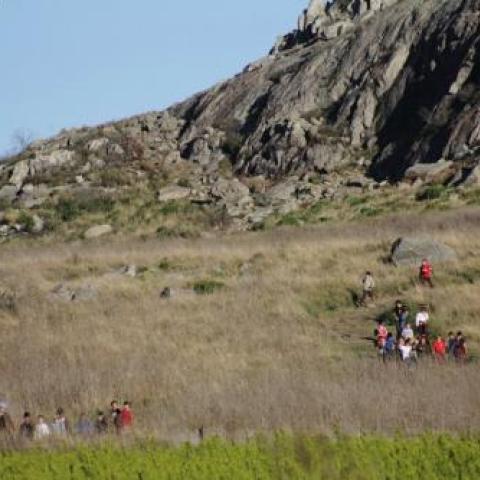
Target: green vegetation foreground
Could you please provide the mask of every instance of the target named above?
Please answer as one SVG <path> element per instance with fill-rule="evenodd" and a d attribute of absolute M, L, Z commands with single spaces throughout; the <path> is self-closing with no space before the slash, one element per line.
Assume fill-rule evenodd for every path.
<path fill-rule="evenodd" d="M 459 438 L 446 435 L 426 435 L 412 438 L 400 437 L 388 438 L 371 436 L 330 440 L 320 437 L 316 438 L 278 434 L 271 440 L 260 438 L 241 444 L 236 444 L 217 439 L 211 439 L 195 447 L 188 444 L 178 447 L 162 446 L 154 442 L 140 444 L 132 448 L 124 449 L 117 445 L 106 445 L 99 447 L 78 447 L 72 450 L 35 450 L 2 454 L 0 465 L 0 477 L 4 480 L 55 480 L 76 479 L 142 480 L 183 479 L 195 480 L 234 479 L 302 479 L 355 480 L 398 479 L 405 480 L 421 478 L 425 480 L 442 479 L 478 479 L 480 475 L 480 437 Z"/>

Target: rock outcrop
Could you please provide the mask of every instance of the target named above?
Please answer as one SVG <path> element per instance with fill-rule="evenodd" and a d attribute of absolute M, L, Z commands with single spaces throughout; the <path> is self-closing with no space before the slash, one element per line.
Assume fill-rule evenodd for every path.
<path fill-rule="evenodd" d="M 276 208 L 275 192 L 266 197 L 246 187 L 248 177 L 261 178 L 286 186 L 289 180 L 283 176 L 293 176 L 295 185 L 284 205 L 297 195 L 303 177 L 313 173 L 325 180 L 308 198 L 334 198 L 329 176 L 350 167 L 357 169 L 353 183 L 363 188 L 365 177 L 394 182 L 406 179 L 411 183 L 477 184 L 480 151 L 480 0 L 338 0 L 325 6 L 322 0 L 312 0 L 299 19 L 296 30 L 282 37 L 267 56 L 247 66 L 242 73 L 162 112 L 151 112 L 124 120 L 95 127 L 63 131 L 54 138 L 35 142 L 0 169 L 0 200 L 32 208 L 46 201 L 58 190 L 44 188 L 45 179 L 64 174 L 77 186 L 88 188 L 97 173 L 114 168 L 140 179 L 168 168 L 180 172 L 187 170 L 194 179 L 183 187 L 162 185 L 158 194 L 159 201 L 182 199 L 225 206 L 230 216 L 257 219 Z"/>

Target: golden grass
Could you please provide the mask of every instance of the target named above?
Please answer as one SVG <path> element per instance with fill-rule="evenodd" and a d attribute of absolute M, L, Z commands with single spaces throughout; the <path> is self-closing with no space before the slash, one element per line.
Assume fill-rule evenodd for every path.
<path fill-rule="evenodd" d="M 24 408 L 49 415 L 60 404 L 72 415 L 105 407 L 112 398 L 133 400 L 140 428 L 174 440 L 200 426 L 233 436 L 259 430 L 287 429 L 331 431 L 338 428 L 348 432 L 439 429 L 460 430 L 479 427 L 479 375 L 475 364 L 460 368 L 423 366 L 413 371 L 378 365 L 373 348 L 364 338 L 372 333 L 376 316 L 392 306 L 397 296 L 412 303 L 427 302 L 432 305 L 434 330 L 463 329 L 475 354 L 480 338 L 478 286 L 480 279 L 480 212 L 466 209 L 448 212 L 432 212 L 421 216 L 404 214 L 358 222 L 187 240 L 138 239 L 126 236 L 92 242 L 45 244 L 25 241 L 4 245 L 0 254 L 2 286 L 17 293 L 17 311 L 0 310 L 1 345 L 0 368 L 0 392 L 9 399 L 16 419 Z M 435 266 L 437 287 L 433 290 L 420 289 L 415 285 L 416 268 L 396 268 L 384 261 L 392 241 L 405 234 L 429 234 L 458 250 L 459 262 Z M 368 268 L 376 274 L 379 298 L 374 309 L 356 309 L 352 300 L 352 292 L 358 292 L 361 275 Z M 98 293 L 95 299 L 68 303 L 51 298 L 49 292 L 60 283 L 74 287 L 92 285 Z M 190 286 L 205 279 L 220 282 L 225 286 L 210 295 L 194 295 Z M 137 279 L 119 275 L 114 271 L 127 263 L 142 267 Z M 168 285 L 174 292 L 172 299 L 160 299 L 160 291 Z"/>

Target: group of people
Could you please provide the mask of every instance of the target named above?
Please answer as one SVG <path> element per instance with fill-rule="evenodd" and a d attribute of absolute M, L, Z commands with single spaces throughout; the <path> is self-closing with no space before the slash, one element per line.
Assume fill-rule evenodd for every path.
<path fill-rule="evenodd" d="M 443 363 L 450 359 L 463 364 L 467 359 L 467 345 L 465 337 L 460 330 L 456 334 L 449 332 L 447 340 L 438 334 L 432 342 L 429 327 L 429 310 L 427 305 L 420 305 L 414 319 L 414 324 L 410 320 L 409 308 L 398 299 L 393 310 L 394 318 L 395 334 L 389 331 L 383 320 L 378 321 L 375 333 L 375 343 L 379 356 L 385 361 L 395 359 L 408 364 L 414 363 L 420 358 L 433 357 L 437 362 Z M 363 290 L 360 305 L 366 306 L 368 301 L 374 299 L 375 282 L 371 272 L 367 271 L 362 281 Z M 419 283 L 424 286 L 434 287 L 432 279 L 433 269 L 429 261 L 425 258 L 420 265 L 419 274 Z"/>
<path fill-rule="evenodd" d="M 374 301 L 375 280 L 371 271 L 367 271 L 362 279 L 362 295 L 358 303 L 358 306 L 367 306 L 369 301 Z M 433 275 L 433 269 L 431 264 L 427 259 L 423 259 L 419 271 L 419 281 L 422 286 L 427 285 L 431 288 L 434 287 L 432 279 Z"/>
<path fill-rule="evenodd" d="M 381 319 L 378 323 L 375 332 L 375 342 L 379 356 L 385 361 L 392 360 L 399 360 L 407 364 L 414 363 L 422 358 L 432 358 L 439 363 L 445 363 L 448 359 L 461 363 L 467 361 L 467 345 L 465 337 L 460 330 L 456 334 L 449 332 L 446 340 L 438 334 L 432 341 L 429 329 L 429 313 L 426 305 L 421 305 L 415 317 L 415 322 L 413 326 L 408 320 L 409 310 L 401 301 L 397 301 L 394 310 L 396 336 L 389 331 Z"/>
<path fill-rule="evenodd" d="M 117 401 L 113 400 L 110 405 L 110 411 L 106 414 L 100 410 L 97 411 L 95 418 L 91 419 L 86 413 L 81 413 L 76 423 L 72 425 L 66 416 L 62 407 L 58 408 L 54 417 L 49 423 L 43 415 L 39 415 L 35 418 L 28 412 L 24 413 L 21 421 L 17 427 L 8 411 L 6 402 L 0 402 L 0 434 L 6 435 L 12 437 L 18 435 L 21 439 L 30 440 L 40 440 L 52 437 L 58 438 L 73 435 L 88 437 L 95 435 L 104 435 L 108 433 L 114 433 L 119 434 L 131 430 L 134 424 L 134 414 L 130 402 L 125 401 L 121 408 Z"/>

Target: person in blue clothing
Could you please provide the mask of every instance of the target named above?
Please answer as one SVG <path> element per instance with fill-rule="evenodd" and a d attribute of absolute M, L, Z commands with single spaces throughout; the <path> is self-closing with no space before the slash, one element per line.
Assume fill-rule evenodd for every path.
<path fill-rule="evenodd" d="M 394 358 L 396 349 L 396 342 L 394 337 L 392 333 L 388 333 L 384 348 L 384 357 L 386 360 L 390 360 Z"/>

